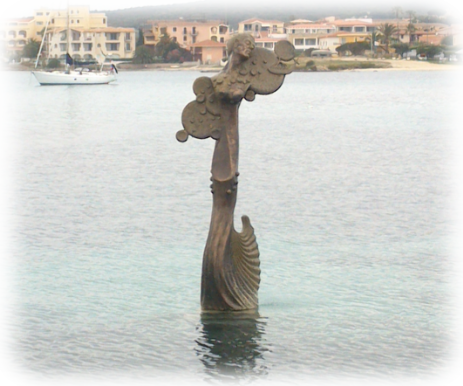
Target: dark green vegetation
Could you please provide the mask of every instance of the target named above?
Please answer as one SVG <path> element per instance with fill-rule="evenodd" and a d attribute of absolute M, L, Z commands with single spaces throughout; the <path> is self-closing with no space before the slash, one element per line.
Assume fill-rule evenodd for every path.
<path fill-rule="evenodd" d="M 368 16 L 378 18 L 389 18 L 393 16 L 390 3 L 379 0 L 365 0 L 361 1 L 355 0 L 334 1 L 316 0 L 287 0 L 283 1 L 265 0 L 206 0 L 189 3 L 129 8 L 115 11 L 105 11 L 110 25 L 117 27 L 139 27 L 149 20 L 174 19 L 181 17 L 188 19 L 220 19 L 228 21 L 235 29 L 239 22 L 254 17 L 287 21 L 293 18 L 302 18 L 314 20 L 327 16 L 336 16 L 342 18 Z M 419 14 L 427 14 L 429 9 L 458 7 L 462 5 L 460 0 L 407 0 L 400 2 L 403 10 L 414 10 Z"/>
<path fill-rule="evenodd" d="M 27 58 L 34 59 L 37 57 L 40 47 L 40 43 L 33 39 L 29 39 L 27 43 L 24 47 L 22 53 L 22 57 Z"/>
<path fill-rule="evenodd" d="M 55 58 L 53 58 L 49 60 L 46 67 L 50 69 L 55 69 L 60 67 L 61 65 L 59 60 Z"/>
<path fill-rule="evenodd" d="M 361 42 L 345 43 L 335 49 L 337 50 L 338 54 L 342 55 L 348 52 L 353 55 L 364 55 L 365 51 L 371 49 L 371 42 L 369 41 L 365 41 Z"/>
<path fill-rule="evenodd" d="M 142 43 L 142 40 L 138 40 L 133 61 L 132 62 L 136 64 L 166 63 L 181 63 L 192 60 L 192 56 L 189 51 L 181 47 L 176 41 L 172 40 L 168 34 L 165 34 L 156 46 L 154 51 Z"/>
<path fill-rule="evenodd" d="M 303 72 L 318 71 L 337 71 L 358 69 L 379 68 L 390 68 L 391 66 L 388 62 L 364 60 L 346 60 L 328 59 L 302 58 L 298 58 L 298 64 L 296 67 L 295 71 Z"/>

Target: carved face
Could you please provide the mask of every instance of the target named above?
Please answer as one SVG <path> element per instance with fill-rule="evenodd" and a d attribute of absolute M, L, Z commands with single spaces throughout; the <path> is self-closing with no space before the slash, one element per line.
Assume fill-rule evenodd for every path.
<path fill-rule="evenodd" d="M 246 37 L 236 41 L 234 45 L 233 52 L 245 58 L 249 58 L 255 46 L 251 38 L 250 37 Z"/>

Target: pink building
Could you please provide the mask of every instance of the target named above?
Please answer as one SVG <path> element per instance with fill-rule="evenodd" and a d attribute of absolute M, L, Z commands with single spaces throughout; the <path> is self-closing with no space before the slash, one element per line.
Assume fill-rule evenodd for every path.
<path fill-rule="evenodd" d="M 230 38 L 230 31 L 229 26 L 220 21 L 189 21 L 180 19 L 178 20 L 168 20 L 152 21 L 148 22 L 148 27 L 145 27 L 143 32 L 144 36 L 144 44 L 148 46 L 155 46 L 163 35 L 167 34 L 183 48 L 188 49 L 197 42 L 201 42 L 209 40 L 220 43 L 224 43 Z"/>
<path fill-rule="evenodd" d="M 200 60 L 202 64 L 219 64 L 223 58 L 227 56 L 226 49 L 226 45 L 227 44 L 210 40 L 206 40 L 201 42 L 195 43 L 190 46 L 190 49 L 193 56 L 193 60 Z"/>

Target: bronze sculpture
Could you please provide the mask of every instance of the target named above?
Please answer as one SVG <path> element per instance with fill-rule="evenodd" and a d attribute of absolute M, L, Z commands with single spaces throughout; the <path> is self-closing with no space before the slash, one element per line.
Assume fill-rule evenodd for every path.
<path fill-rule="evenodd" d="M 201 292 L 201 306 L 204 311 L 236 311 L 256 309 L 258 305 L 257 293 L 260 281 L 260 269 L 259 252 L 253 228 L 247 216 L 242 216 L 243 229 L 241 233 L 236 232 L 233 225 L 234 210 L 237 196 L 238 172 L 238 109 L 242 99 L 253 101 L 256 94 L 266 95 L 277 91 L 283 83 L 285 75 L 293 71 L 294 47 L 289 41 L 281 41 L 276 44 L 274 52 L 256 46 L 253 37 L 247 34 L 237 34 L 227 42 L 228 63 L 220 73 L 212 78 L 202 77 L 195 80 L 192 88 L 197 98 L 185 107 L 182 114 L 182 122 L 184 129 L 176 133 L 177 140 L 184 143 L 190 135 L 199 139 L 212 138 L 216 140 L 211 169 L 212 177 L 213 206 L 209 233 L 203 257 Z"/>

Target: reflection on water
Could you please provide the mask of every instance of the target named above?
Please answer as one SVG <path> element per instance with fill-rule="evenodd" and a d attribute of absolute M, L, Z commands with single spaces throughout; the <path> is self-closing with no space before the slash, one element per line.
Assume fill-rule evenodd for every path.
<path fill-rule="evenodd" d="M 266 323 L 257 312 L 222 312 L 212 313 L 201 314 L 201 322 L 198 327 L 199 335 L 196 341 L 196 352 L 205 367 L 205 373 L 221 380 L 234 379 L 244 376 L 248 379 L 268 374 L 268 370 L 265 362 L 264 353 L 269 350 L 265 346 L 265 329 Z"/>

